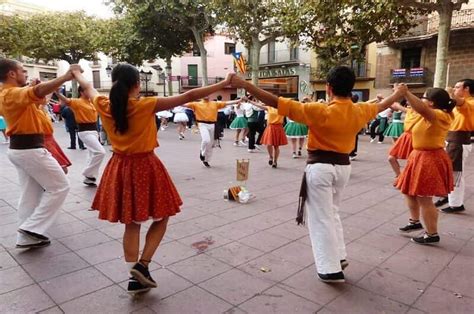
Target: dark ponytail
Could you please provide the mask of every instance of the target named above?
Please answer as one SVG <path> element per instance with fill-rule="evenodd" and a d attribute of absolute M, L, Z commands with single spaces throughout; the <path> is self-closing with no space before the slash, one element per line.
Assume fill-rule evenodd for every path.
<path fill-rule="evenodd" d="M 441 88 L 431 88 L 427 90 L 425 94 L 427 99 L 433 102 L 434 106 L 434 108 L 443 110 L 444 111 L 450 114 L 456 105 L 456 101 L 453 99 L 451 99 L 447 91 Z"/>
<path fill-rule="evenodd" d="M 129 94 L 130 90 L 136 86 L 139 82 L 139 73 L 136 68 L 128 64 L 119 64 L 112 70 L 112 86 L 109 94 L 109 98 L 111 103 L 111 113 L 115 123 L 115 132 L 123 134 L 128 130 L 128 122 L 127 113 Z"/>

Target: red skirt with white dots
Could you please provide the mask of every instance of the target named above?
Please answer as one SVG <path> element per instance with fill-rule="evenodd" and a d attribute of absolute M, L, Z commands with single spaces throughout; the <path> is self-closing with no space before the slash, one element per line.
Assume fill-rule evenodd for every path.
<path fill-rule="evenodd" d="M 99 211 L 99 219 L 107 220 L 111 222 L 120 222 L 126 224 L 143 222 L 149 219 L 158 220 L 174 215 L 179 212 L 182 201 L 166 169 L 154 152 L 125 154 L 114 153 L 105 169 L 99 185 L 91 208 Z"/>

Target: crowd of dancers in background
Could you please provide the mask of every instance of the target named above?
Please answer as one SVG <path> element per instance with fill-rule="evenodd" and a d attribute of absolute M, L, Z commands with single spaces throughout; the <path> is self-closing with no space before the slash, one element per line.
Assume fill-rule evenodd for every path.
<path fill-rule="evenodd" d="M 130 269 L 128 291 L 133 294 L 147 291 L 158 286 L 149 273 L 148 266 L 166 231 L 168 219 L 180 212 L 182 201 L 166 169 L 153 150 L 158 146 L 157 135 L 160 125 L 174 113 L 174 121 L 179 124 L 178 138 L 183 141 L 189 117 L 186 112 L 192 110 L 201 138 L 199 157 L 204 166 L 209 167 L 213 152 L 223 131 L 219 121 L 219 109 L 224 114 L 232 106 L 236 116 L 229 127 L 236 130 L 234 142 L 236 146 L 247 143 L 250 154 L 259 149 L 259 144 L 267 146 L 269 166 L 277 169 L 281 146 L 292 142 L 292 157 L 299 158 L 306 149 L 307 163 L 302 182 L 296 221 L 299 225 L 307 222 L 316 266 L 317 278 L 328 283 L 345 282 L 344 271 L 348 264 L 339 207 L 344 189 L 349 180 L 352 161 L 357 154 L 357 135 L 367 126 L 374 142 L 377 128 L 380 143 L 384 136 L 391 136 L 395 142 L 389 153 L 389 162 L 395 174 L 394 186 L 404 195 L 409 211 L 409 223 L 399 228 L 401 232 L 424 230 L 423 234 L 413 237 L 412 241 L 418 244 L 434 244 L 439 242 L 437 206 L 450 205 L 442 210 L 447 213 L 464 212 L 464 173 L 465 161 L 471 150 L 471 133 L 474 129 L 474 81 L 469 79 L 460 80 L 449 93 L 441 88 L 429 88 L 421 98 L 410 92 L 405 84 L 396 84 L 391 95 L 366 102 L 357 102 L 352 93 L 356 76 L 350 68 L 341 66 L 330 69 L 326 79 L 327 102 L 306 100 L 299 101 L 274 95 L 231 73 L 222 82 L 169 97 L 140 97 L 139 70 L 128 64 L 118 64 L 112 71 L 112 87 L 109 96 L 100 95 L 84 77 L 80 65 L 74 65 L 63 75 L 48 82 L 27 84 L 26 72 L 21 64 L 13 60 L 0 59 L 0 113 L 6 122 L 9 141 L 8 157 L 17 170 L 22 191 L 18 207 L 19 227 L 17 231 L 17 247 L 21 249 L 47 247 L 51 242 L 47 234 L 68 194 L 69 184 L 66 174 L 71 163 L 54 139 L 52 121 L 47 112 L 48 97 L 54 93 L 60 102 L 72 110 L 76 125 L 67 129 L 77 135 L 87 149 L 88 159 L 82 172 L 84 184 L 98 187 L 90 208 L 98 211 L 99 219 L 123 223 L 125 227 L 123 238 L 124 258 Z M 208 97 L 229 85 L 247 90 L 247 96 L 232 101 L 212 100 Z M 99 137 L 98 120 L 100 116 L 100 125 L 112 147 L 113 153 L 100 177 L 99 170 L 106 153 Z M 80 84 L 79 98 L 67 98 L 58 90 L 64 83 L 74 79 Z M 144 247 L 140 250 L 140 225 L 149 219 L 153 221 L 147 232 Z M 408 160 L 402 170 L 398 161 L 402 159 Z M 432 197 L 442 197 L 435 204 Z M 266 125 L 261 122 L 266 114 Z"/>

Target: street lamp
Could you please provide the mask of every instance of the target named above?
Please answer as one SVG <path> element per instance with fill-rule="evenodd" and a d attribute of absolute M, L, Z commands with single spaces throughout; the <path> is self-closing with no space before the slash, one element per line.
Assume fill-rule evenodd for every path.
<path fill-rule="evenodd" d="M 111 65 L 109 65 L 104 69 L 106 70 L 106 74 L 110 77 L 112 72 L 112 68 Z"/>
<path fill-rule="evenodd" d="M 145 82 L 145 96 L 149 95 L 148 94 L 148 83 L 151 79 L 152 73 L 151 71 L 146 71 L 148 72 L 143 71 L 143 69 L 139 71 L 140 76 L 140 80 L 143 82 Z"/>

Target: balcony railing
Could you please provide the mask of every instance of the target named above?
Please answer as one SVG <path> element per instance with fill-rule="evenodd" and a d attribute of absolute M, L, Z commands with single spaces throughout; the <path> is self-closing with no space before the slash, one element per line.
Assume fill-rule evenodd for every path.
<path fill-rule="evenodd" d="M 427 16 L 420 17 L 418 21 L 418 25 L 413 28 L 405 35 L 401 38 L 414 37 L 434 34 L 438 32 L 439 28 L 439 14 L 435 12 Z M 451 30 L 474 27 L 474 9 L 463 9 L 465 10 L 454 11 L 451 22 Z"/>
<path fill-rule="evenodd" d="M 398 83 L 403 83 L 417 85 L 422 85 L 426 84 L 429 72 L 428 72 L 427 68 L 420 67 L 416 68 L 412 68 L 404 69 L 406 68 L 392 69 L 391 71 L 390 84 Z"/>
<path fill-rule="evenodd" d="M 181 77 L 178 77 L 180 83 L 180 87 L 183 88 L 193 88 L 202 86 L 202 77 L 183 76 L 179 76 Z M 208 84 L 214 84 L 224 80 L 224 77 L 208 77 Z"/>
<path fill-rule="evenodd" d="M 369 78 L 370 76 L 371 63 L 361 62 L 354 62 L 351 67 L 353 70 L 356 76 L 356 78 L 360 79 Z M 311 80 L 314 81 L 325 79 L 327 73 L 326 73 L 321 69 L 316 68 L 312 68 L 310 71 Z"/>
<path fill-rule="evenodd" d="M 288 48 L 289 49 L 284 49 L 272 51 L 260 51 L 260 65 L 264 65 L 269 64 L 278 63 L 299 62 L 302 49 L 300 48 L 296 48 L 292 49 Z"/>

